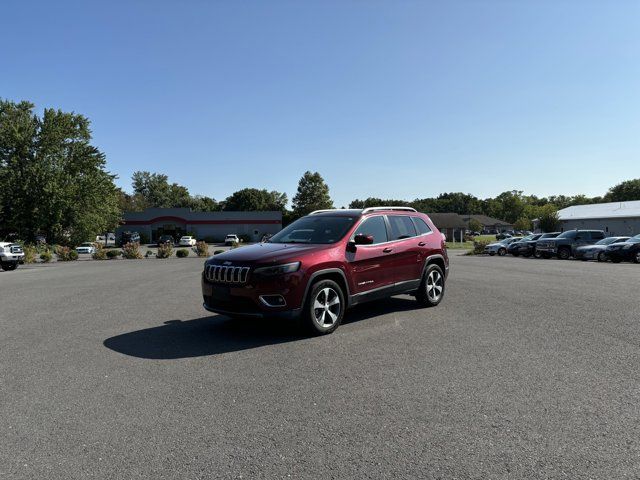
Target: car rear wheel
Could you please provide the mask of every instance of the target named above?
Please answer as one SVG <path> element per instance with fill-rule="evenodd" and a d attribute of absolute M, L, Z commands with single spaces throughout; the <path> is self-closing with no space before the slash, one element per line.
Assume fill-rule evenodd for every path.
<path fill-rule="evenodd" d="M 636 252 L 633 258 L 634 263 L 638 264 L 639 262 L 640 264 L 640 251 Z"/>
<path fill-rule="evenodd" d="M 566 260 L 570 258 L 571 254 L 570 250 L 568 248 L 564 247 L 559 249 L 557 254 L 558 258 L 562 260 Z"/>
<path fill-rule="evenodd" d="M 417 300 L 422 306 L 429 307 L 437 306 L 441 301 L 444 296 L 445 290 L 445 277 L 441 267 L 435 264 L 428 265 L 419 288 L 415 296 Z"/>
<path fill-rule="evenodd" d="M 605 262 L 606 260 L 606 254 L 604 252 L 600 252 L 597 257 L 598 262 Z"/>
<path fill-rule="evenodd" d="M 337 329 L 343 318 L 346 305 L 344 294 L 340 286 L 336 282 L 327 279 L 319 281 L 312 286 L 310 294 L 307 299 L 303 316 L 304 325 L 309 332 L 315 335 L 327 334 L 332 332 Z"/>

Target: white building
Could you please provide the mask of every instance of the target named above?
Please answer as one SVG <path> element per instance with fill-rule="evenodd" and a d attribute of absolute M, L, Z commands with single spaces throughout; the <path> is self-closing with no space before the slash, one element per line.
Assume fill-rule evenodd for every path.
<path fill-rule="evenodd" d="M 632 236 L 640 234 L 640 200 L 635 201 L 619 202 L 572 206 L 558 211 L 562 231 L 576 229 L 593 229 L 604 230 L 607 236 Z"/>

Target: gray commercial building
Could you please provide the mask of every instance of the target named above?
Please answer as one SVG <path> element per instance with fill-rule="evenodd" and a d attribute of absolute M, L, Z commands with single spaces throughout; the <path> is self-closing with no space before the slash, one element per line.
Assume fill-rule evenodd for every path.
<path fill-rule="evenodd" d="M 632 236 L 640 234 L 640 200 L 635 201 L 619 202 L 572 206 L 558 211 L 562 231 L 577 229 L 593 229 L 604 230 L 607 236 Z"/>
<path fill-rule="evenodd" d="M 249 241 L 259 241 L 263 235 L 276 233 L 282 229 L 282 213 L 278 211 L 263 211 L 237 212 L 231 211 L 197 212 L 187 208 L 150 208 L 140 212 L 125 212 L 123 222 L 115 234 L 119 237 L 123 231 L 137 232 L 151 241 L 155 241 L 162 235 L 171 235 L 175 238 L 185 235 L 193 235 L 198 239 L 202 239 L 212 242 L 222 241 L 227 234 L 234 234 L 247 237 Z"/>

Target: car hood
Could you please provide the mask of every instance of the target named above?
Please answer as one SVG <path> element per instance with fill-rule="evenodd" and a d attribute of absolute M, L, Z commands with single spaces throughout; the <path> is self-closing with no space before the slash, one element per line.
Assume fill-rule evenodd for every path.
<path fill-rule="evenodd" d="M 486 246 L 489 247 L 495 248 L 498 247 L 502 247 L 506 246 L 498 242 L 496 242 L 488 245 Z"/>
<path fill-rule="evenodd" d="M 283 243 L 262 243 L 253 245 L 235 248 L 209 258 L 207 263 L 223 263 L 221 262 L 244 263 L 275 264 L 295 257 L 297 258 L 310 253 L 334 247 L 336 244 L 322 245 L 318 245 Z"/>
<path fill-rule="evenodd" d="M 634 242 L 615 242 L 617 243 L 613 243 L 607 246 L 607 249 L 615 250 L 613 249 L 619 249 L 629 244 Z"/>

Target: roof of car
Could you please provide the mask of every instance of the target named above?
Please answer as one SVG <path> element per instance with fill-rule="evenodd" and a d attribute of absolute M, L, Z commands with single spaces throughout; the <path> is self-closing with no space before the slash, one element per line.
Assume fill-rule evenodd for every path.
<path fill-rule="evenodd" d="M 411 213 L 415 214 L 419 212 L 410 207 L 396 206 L 380 206 L 378 207 L 369 207 L 362 209 L 333 209 L 317 210 L 309 213 L 309 215 L 318 216 L 360 216 L 366 214 L 383 212 L 386 213 Z"/>

